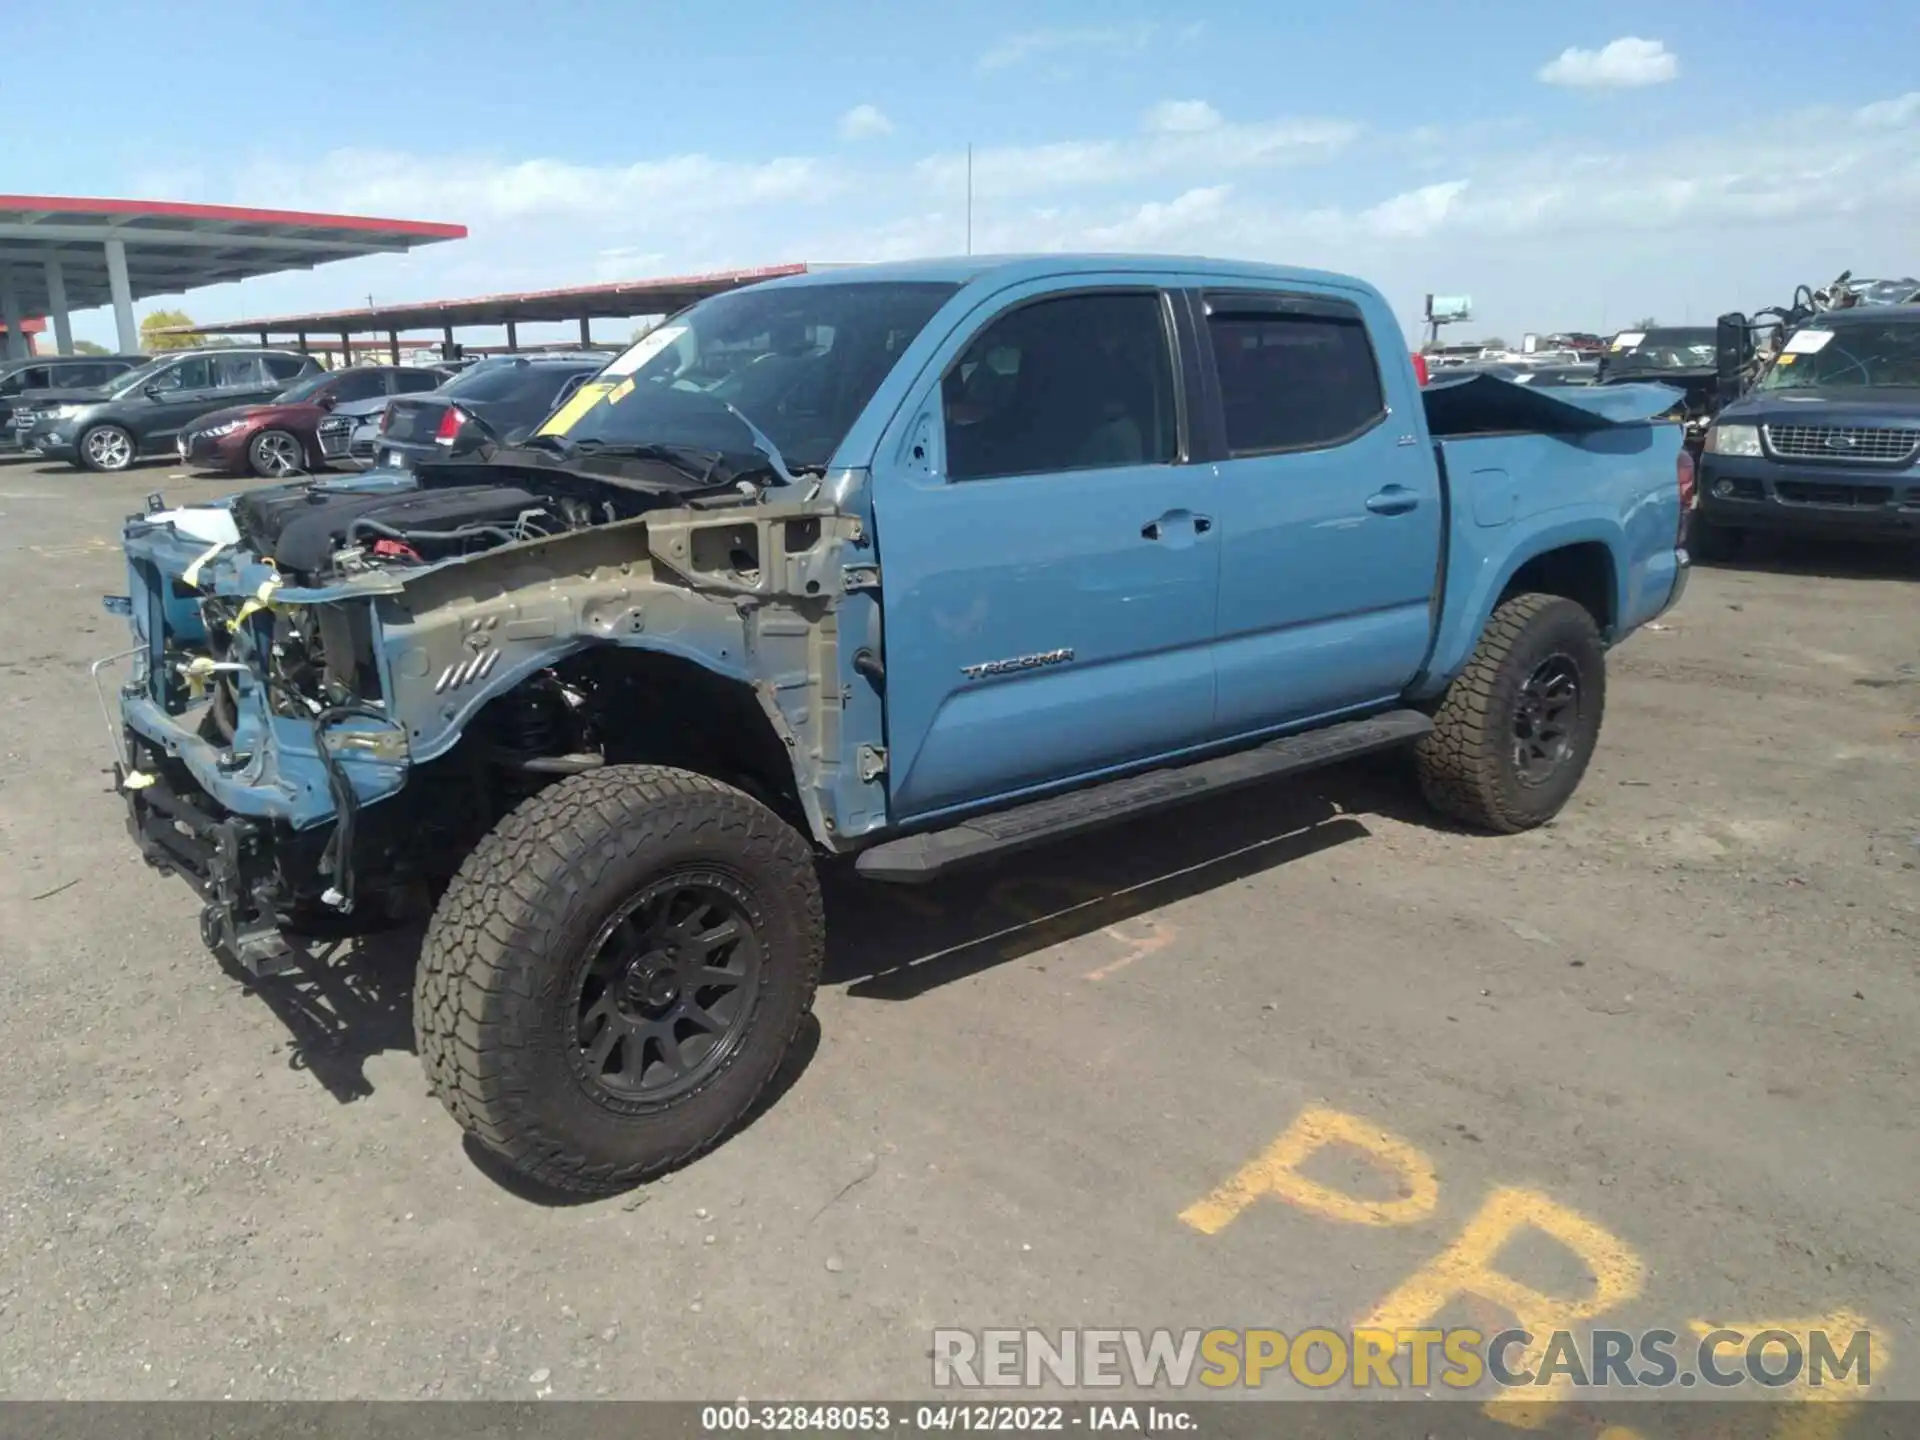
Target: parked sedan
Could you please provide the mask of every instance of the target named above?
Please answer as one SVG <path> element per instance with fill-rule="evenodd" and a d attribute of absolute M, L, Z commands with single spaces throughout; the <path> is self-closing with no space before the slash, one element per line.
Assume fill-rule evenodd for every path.
<path fill-rule="evenodd" d="M 30 391 L 19 401 L 29 409 L 29 426 L 23 438 L 26 449 L 94 471 L 122 472 L 142 456 L 172 451 L 177 436 L 202 416 L 233 405 L 265 402 L 305 375 L 324 373 L 311 357 L 294 351 L 233 347 L 164 354 L 99 389 Z"/>
<path fill-rule="evenodd" d="M 493 356 L 458 375 L 430 395 L 392 400 L 382 420 L 375 459 L 378 466 L 408 468 L 415 462 L 458 455 L 524 433 L 551 413 L 565 396 L 612 361 L 611 353 L 568 352 L 550 355 Z"/>
<path fill-rule="evenodd" d="M 393 395 L 431 392 L 442 380 L 433 370 L 413 367 L 366 366 L 309 375 L 263 404 L 230 407 L 201 416 L 179 434 L 175 447 L 182 463 L 231 473 L 278 477 L 319 469 L 324 458 L 317 431 L 330 414 L 345 403 L 384 401 Z"/>
<path fill-rule="evenodd" d="M 329 465 L 347 464 L 364 467 L 373 463 L 381 422 L 389 403 L 389 396 L 382 395 L 371 399 L 339 402 L 317 427 L 316 434 L 321 460 Z M 418 393 L 443 386 L 466 366 L 458 361 L 433 364 L 425 368 L 433 378 L 432 386 L 411 384 L 397 389 L 396 393 Z"/>

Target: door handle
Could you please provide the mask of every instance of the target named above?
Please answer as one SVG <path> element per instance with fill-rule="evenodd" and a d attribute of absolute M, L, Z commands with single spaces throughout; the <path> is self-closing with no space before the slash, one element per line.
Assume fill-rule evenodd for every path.
<path fill-rule="evenodd" d="M 1416 508 L 1420 502 L 1418 494 L 1400 485 L 1388 485 L 1367 499 L 1366 508 L 1375 513 L 1386 515 L 1403 514 Z"/>
<path fill-rule="evenodd" d="M 1194 534 L 1205 534 L 1211 530 L 1213 522 L 1211 517 L 1192 514 L 1182 509 L 1168 512 L 1154 521 L 1149 522 L 1141 528 L 1142 538 L 1151 541 L 1161 540 L 1172 523 L 1182 520 L 1189 520 Z"/>

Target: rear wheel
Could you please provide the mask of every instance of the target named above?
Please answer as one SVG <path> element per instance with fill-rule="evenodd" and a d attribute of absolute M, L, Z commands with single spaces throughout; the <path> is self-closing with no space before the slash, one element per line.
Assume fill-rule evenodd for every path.
<path fill-rule="evenodd" d="M 1508 600 L 1495 610 L 1468 666 L 1450 685 L 1434 718 L 1436 728 L 1416 747 L 1421 786 L 1429 802 L 1446 815 L 1483 829 L 1510 834 L 1537 826 L 1556 816 L 1577 788 L 1597 744 L 1605 700 L 1604 650 L 1592 616 L 1573 600 L 1532 592 Z"/>
<path fill-rule="evenodd" d="M 90 471 L 112 473 L 127 470 L 136 458 L 136 446 L 131 433 L 121 426 L 113 424 L 100 424 L 87 429 L 79 438 L 76 449 L 80 464 Z"/>
<path fill-rule="evenodd" d="M 462 1127 L 521 1174 L 555 1188 L 593 1194 L 620 1190 L 685 1161 L 723 1139 L 771 1082 L 813 1000 L 824 951 L 824 918 L 810 845 L 766 807 L 741 792 L 689 772 L 649 766 L 617 766 L 562 781 L 518 807 L 470 855 L 440 902 L 424 942 L 415 1007 L 416 1035 L 432 1086 Z"/>
<path fill-rule="evenodd" d="M 305 471 L 307 458 L 304 447 L 298 437 L 284 430 L 270 429 L 257 434 L 248 447 L 249 466 L 256 475 L 272 478 L 279 478 Z"/>

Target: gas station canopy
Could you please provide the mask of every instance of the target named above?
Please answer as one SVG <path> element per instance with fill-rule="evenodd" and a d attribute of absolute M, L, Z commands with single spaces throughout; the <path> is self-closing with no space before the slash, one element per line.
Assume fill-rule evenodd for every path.
<path fill-rule="evenodd" d="M 9 349 L 22 344 L 25 316 L 50 316 L 60 352 L 72 350 L 69 312 L 110 304 L 115 308 L 120 350 L 131 353 L 140 347 L 132 306 L 139 299 L 371 254 L 404 252 L 418 245 L 466 237 L 464 225 L 223 206 L 113 199 L 0 195 L 0 298 Z"/>

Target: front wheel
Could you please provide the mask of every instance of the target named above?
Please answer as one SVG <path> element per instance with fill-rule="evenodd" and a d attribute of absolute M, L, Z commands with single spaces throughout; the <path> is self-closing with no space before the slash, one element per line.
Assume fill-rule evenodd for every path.
<path fill-rule="evenodd" d="M 461 1126 L 518 1172 L 553 1189 L 612 1194 L 682 1163 L 724 1139 L 772 1081 L 813 999 L 825 950 L 822 900 L 809 843 L 768 808 L 739 791 L 693 773 L 652 766 L 617 766 L 566 779 L 519 806 L 469 855 L 438 906 L 424 941 L 415 1004 L 415 1036 L 433 1088 Z"/>
<path fill-rule="evenodd" d="M 1511 598 L 1495 610 L 1466 669 L 1452 681 L 1435 716 L 1435 729 L 1416 747 L 1420 781 L 1428 801 L 1446 815 L 1491 832 L 1514 833 L 1544 824 L 1560 811 L 1577 788 L 1597 745 L 1605 698 L 1604 650 L 1594 619 L 1580 604 L 1551 594 L 1529 593 Z"/>
<path fill-rule="evenodd" d="M 78 438 L 77 453 L 83 467 L 94 472 L 115 473 L 129 469 L 136 456 L 136 446 L 131 433 L 119 425 L 102 424 L 91 427 Z"/>
<path fill-rule="evenodd" d="M 305 472 L 307 459 L 304 446 L 298 437 L 284 430 L 271 429 L 260 432 L 250 443 L 247 454 L 250 467 L 255 475 L 270 478 L 280 478 Z"/>

